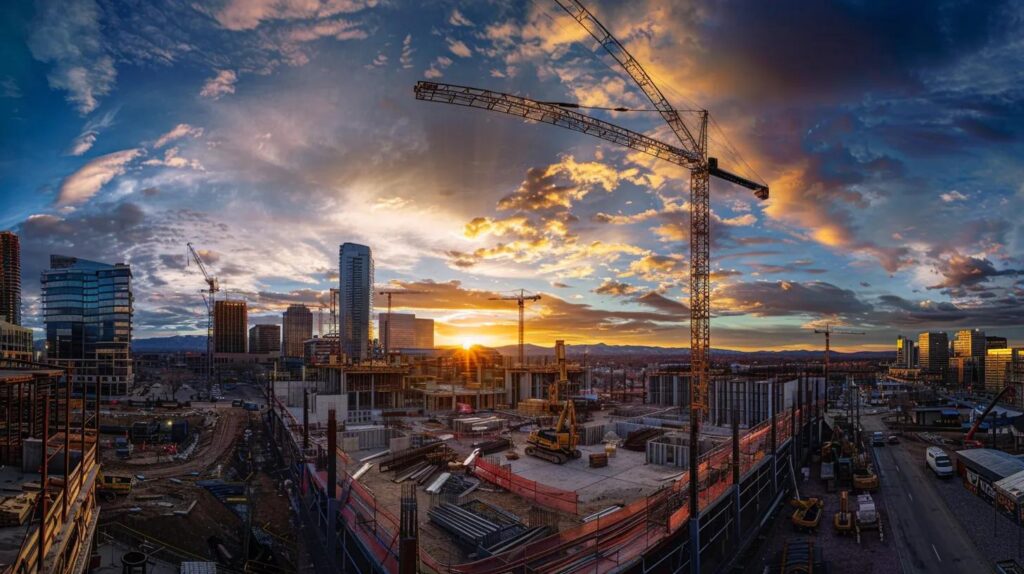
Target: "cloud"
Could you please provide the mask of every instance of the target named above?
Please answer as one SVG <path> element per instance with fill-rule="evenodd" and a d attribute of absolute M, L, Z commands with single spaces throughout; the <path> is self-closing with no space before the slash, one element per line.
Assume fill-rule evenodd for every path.
<path fill-rule="evenodd" d="M 659 311 L 688 319 L 690 311 L 688 306 L 674 299 L 670 299 L 659 293 L 654 291 L 649 291 L 643 295 L 639 296 L 634 299 L 637 303 L 651 307 Z"/>
<path fill-rule="evenodd" d="M 140 148 L 124 150 L 101 156 L 90 161 L 62 181 L 57 202 L 60 205 L 72 205 L 82 203 L 96 194 L 106 184 L 116 177 L 124 173 L 128 164 L 145 152 Z"/>
<path fill-rule="evenodd" d="M 616 281 L 612 279 L 605 279 L 598 287 L 593 290 L 594 293 L 619 297 L 621 297 L 633 294 L 639 291 L 638 287 L 625 283 Z"/>
<path fill-rule="evenodd" d="M 20 88 L 15 80 L 12 76 L 5 76 L 0 82 L 0 97 L 15 99 L 22 97 L 22 93 Z"/>
<path fill-rule="evenodd" d="M 161 166 L 173 168 L 188 168 L 199 171 L 205 170 L 203 166 L 197 159 L 187 159 L 179 156 L 179 147 L 171 147 L 165 151 L 163 159 L 154 158 L 143 161 L 142 164 L 148 166 Z"/>
<path fill-rule="evenodd" d="M 827 273 L 827 269 L 809 267 L 814 263 L 809 260 L 798 260 L 789 263 L 783 264 L 748 263 L 748 265 L 759 274 L 787 274 L 796 273 L 819 274 Z"/>
<path fill-rule="evenodd" d="M 771 282 L 760 281 L 756 282 L 739 282 L 721 285 L 713 290 L 712 301 L 716 311 L 726 314 L 751 314 L 757 316 L 809 315 L 831 317 L 848 317 L 861 315 L 872 311 L 872 306 L 860 300 L 853 291 L 825 282 L 805 282 L 783 281 Z"/>
<path fill-rule="evenodd" d="M 159 137 L 154 143 L 153 147 L 158 149 L 170 142 L 186 137 L 197 138 L 202 136 L 204 132 L 203 127 L 194 127 L 186 123 L 179 123 L 173 128 Z"/>
<path fill-rule="evenodd" d="M 618 277 L 638 277 L 649 282 L 665 284 L 675 284 L 680 282 L 684 279 L 687 266 L 682 256 L 670 255 L 647 254 L 642 257 L 631 262 L 627 270 L 619 273 Z"/>
<path fill-rule="evenodd" d="M 377 0 L 230 0 L 213 15 L 223 28 L 236 31 L 253 29 L 259 26 L 263 21 L 282 20 L 315 19 L 326 18 L 344 13 L 354 13 L 377 5 Z"/>
<path fill-rule="evenodd" d="M 343 19 L 319 21 L 313 23 L 296 25 L 289 29 L 285 36 L 286 41 L 293 43 L 304 43 L 327 37 L 339 40 L 355 40 L 368 38 L 368 34 L 358 23 Z"/>
<path fill-rule="evenodd" d="M 941 282 L 928 286 L 928 289 L 946 289 L 959 290 L 963 288 L 974 287 L 987 282 L 994 277 L 1022 275 L 1024 271 L 1016 269 L 1009 269 L 997 270 L 989 259 L 980 257 L 966 256 L 956 253 L 939 262 L 941 266 L 936 270 L 943 278 Z"/>
<path fill-rule="evenodd" d="M 474 26 L 473 22 L 466 18 L 457 8 L 453 10 L 448 21 L 450 25 L 457 26 Z"/>
<path fill-rule="evenodd" d="M 416 51 L 412 47 L 412 34 L 407 34 L 402 43 L 402 48 L 399 62 L 404 69 L 408 69 L 413 67 L 412 58 L 412 54 Z"/>
<path fill-rule="evenodd" d="M 110 93 L 116 81 L 116 72 L 113 60 L 107 52 L 101 32 L 99 6 L 92 0 L 41 0 L 36 3 L 37 11 L 29 32 L 28 45 L 34 58 L 53 65 L 47 77 L 50 87 L 68 92 L 67 100 L 74 104 L 81 116 L 90 113 L 98 107 L 100 98 Z"/>
<path fill-rule="evenodd" d="M 219 70 L 216 76 L 207 80 L 204 84 L 199 95 L 216 100 L 224 95 L 235 93 L 235 84 L 237 80 L 236 72 L 229 70 Z"/>
<path fill-rule="evenodd" d="M 469 58 L 471 55 L 471 51 L 463 41 L 448 37 L 446 40 L 449 50 L 458 57 L 465 58 Z"/>
<path fill-rule="evenodd" d="M 959 201 L 966 201 L 968 197 L 956 190 L 951 191 L 940 194 L 940 198 L 943 202 L 948 203 Z"/>
<path fill-rule="evenodd" d="M 424 77 L 431 79 L 436 79 L 443 76 L 443 70 L 449 67 L 453 62 L 451 59 L 444 56 L 438 56 L 431 64 L 429 68 L 424 73 Z"/>

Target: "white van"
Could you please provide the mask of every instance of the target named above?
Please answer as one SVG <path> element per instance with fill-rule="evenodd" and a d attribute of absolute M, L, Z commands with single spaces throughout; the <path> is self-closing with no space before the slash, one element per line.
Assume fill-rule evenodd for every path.
<path fill-rule="evenodd" d="M 953 466 L 951 460 L 945 451 L 938 447 L 929 447 L 926 452 L 926 466 L 932 470 L 938 477 L 949 477 L 953 476 L 954 472 Z"/>

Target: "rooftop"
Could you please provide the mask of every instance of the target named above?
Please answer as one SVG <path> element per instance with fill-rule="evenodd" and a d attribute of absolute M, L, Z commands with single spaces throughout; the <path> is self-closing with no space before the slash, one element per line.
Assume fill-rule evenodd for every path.
<path fill-rule="evenodd" d="M 969 466 L 993 480 L 1001 480 L 1024 470 L 1024 459 L 999 450 L 981 448 L 983 449 L 971 449 L 958 451 L 957 455 L 967 462 Z"/>

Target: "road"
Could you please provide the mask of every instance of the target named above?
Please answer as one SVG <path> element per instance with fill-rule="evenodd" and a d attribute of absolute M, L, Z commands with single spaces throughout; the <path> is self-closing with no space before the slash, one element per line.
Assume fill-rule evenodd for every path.
<path fill-rule="evenodd" d="M 949 510 L 935 484 L 938 479 L 925 466 L 923 458 L 913 455 L 905 445 L 901 444 L 874 448 L 881 478 L 881 489 L 887 509 L 886 515 L 904 572 L 908 574 L 928 573 L 941 574 L 962 573 L 969 574 L 992 571 L 992 567 L 976 548 L 956 517 Z M 865 431 L 887 431 L 879 416 L 861 417 Z"/>

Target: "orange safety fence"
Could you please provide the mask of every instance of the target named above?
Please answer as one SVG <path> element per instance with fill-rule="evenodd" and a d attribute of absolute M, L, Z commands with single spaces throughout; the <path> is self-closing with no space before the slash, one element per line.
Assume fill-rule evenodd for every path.
<path fill-rule="evenodd" d="M 547 486 L 513 473 L 510 466 L 503 467 L 482 458 L 476 458 L 474 475 L 512 492 L 539 505 L 570 514 L 578 514 L 578 496 L 576 492 L 563 490 Z"/>

